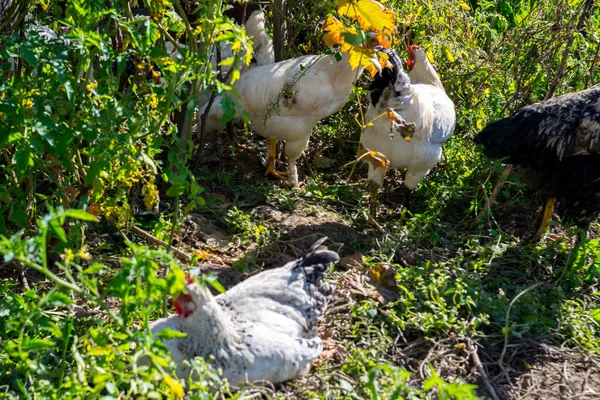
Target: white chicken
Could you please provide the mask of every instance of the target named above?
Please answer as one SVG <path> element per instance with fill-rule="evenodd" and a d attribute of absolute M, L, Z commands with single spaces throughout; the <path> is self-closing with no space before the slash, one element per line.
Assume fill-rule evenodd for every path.
<path fill-rule="evenodd" d="M 387 50 L 393 70 L 385 69 L 372 80 L 370 90 L 370 105 L 366 113 L 366 120 L 371 121 L 391 107 L 406 122 L 415 125 L 414 135 L 390 136 L 390 123 L 384 118 L 379 118 L 366 128 L 363 135 L 362 144 L 366 149 L 382 153 L 389 162 L 389 168 L 406 168 L 404 186 L 408 191 L 404 203 L 408 201 L 410 193 L 439 161 L 441 157 L 443 144 L 447 141 L 454 129 L 456 118 L 453 102 L 446 94 L 437 74 L 418 45 L 410 48 L 411 60 L 411 76 L 407 75 L 397 54 L 392 50 Z M 376 162 L 369 162 L 368 178 L 370 183 L 370 222 L 374 223 L 377 193 L 383 181 L 387 168 L 378 167 Z"/>
<path fill-rule="evenodd" d="M 345 104 L 353 86 L 364 70 L 363 65 L 354 70 L 349 62 L 350 55 L 343 53 L 340 62 L 336 60 L 334 55 L 307 55 L 252 69 L 245 72 L 233 86 L 239 97 L 231 96 L 237 104 L 235 118 L 239 119 L 245 111 L 251 121 L 250 128 L 269 140 L 267 174 L 283 180 L 288 179 L 291 186 L 299 187 L 296 161 L 307 147 L 313 127 L 321 120 L 340 110 Z M 219 106 L 221 99 L 217 97 L 207 117 L 207 132 L 213 132 L 222 128 L 221 120 L 224 110 Z M 288 172 L 278 172 L 275 168 L 275 156 L 277 143 L 281 140 L 286 141 L 285 153 L 288 158 Z M 206 105 L 199 109 L 199 116 L 204 113 Z M 372 60 L 377 67 L 378 60 Z"/>
<path fill-rule="evenodd" d="M 152 333 L 157 334 L 167 327 L 187 334 L 186 338 L 165 340 L 165 344 L 177 366 L 176 373 L 179 378 L 187 379 L 191 369 L 183 361 L 199 356 L 210 362 L 215 368 L 223 371 L 223 376 L 233 385 L 262 380 L 278 383 L 308 374 L 311 361 L 320 355 L 323 347 L 321 340 L 316 334 L 315 324 L 318 318 L 324 313 L 335 287 L 323 281 L 332 264 L 340 260 L 337 253 L 320 247 L 327 238 L 325 237 L 316 242 L 305 256 L 281 267 L 266 271 L 251 277 L 228 291 L 215 297 L 204 287 L 200 286 L 190 278 L 186 286 L 187 294 L 180 295 L 174 302 L 178 314 L 151 323 Z"/>
<path fill-rule="evenodd" d="M 267 34 L 265 26 L 265 13 L 257 10 L 252 13 L 245 23 L 246 35 L 253 38 L 253 59 L 248 69 L 251 69 L 257 66 L 267 65 L 275 62 L 274 44 L 270 36 Z"/>

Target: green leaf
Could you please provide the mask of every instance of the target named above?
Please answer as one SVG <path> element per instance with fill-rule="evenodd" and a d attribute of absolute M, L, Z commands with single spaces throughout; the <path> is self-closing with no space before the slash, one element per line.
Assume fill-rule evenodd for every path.
<path fill-rule="evenodd" d="M 13 132 L 5 135 L 0 135 L 0 147 L 5 147 L 10 145 L 14 143 L 23 137 L 21 133 L 17 132 Z"/>
<path fill-rule="evenodd" d="M 25 145 L 17 149 L 17 150 L 14 156 L 16 162 L 17 170 L 20 176 L 25 175 L 30 168 L 34 166 L 34 154 L 29 146 Z"/>
<path fill-rule="evenodd" d="M 38 57 L 32 50 L 25 48 L 23 48 L 21 54 L 23 58 L 30 66 L 34 67 L 37 63 Z"/>
<path fill-rule="evenodd" d="M 48 297 L 47 301 L 53 305 L 56 306 L 73 304 L 73 299 L 65 294 L 60 292 L 54 292 Z"/>
<path fill-rule="evenodd" d="M 96 274 L 103 270 L 104 266 L 103 264 L 94 264 L 92 265 L 83 271 L 84 274 Z"/>
<path fill-rule="evenodd" d="M 157 25 L 150 19 L 146 19 L 143 24 L 144 30 L 144 44 L 145 48 L 149 48 L 154 45 L 158 38 L 159 38 Z"/>
<path fill-rule="evenodd" d="M 69 209 L 64 211 L 65 216 L 85 221 L 94 222 L 98 222 L 98 221 L 97 217 L 92 214 L 91 214 L 79 209 Z"/>
<path fill-rule="evenodd" d="M 231 97 L 226 95 L 222 97 L 220 104 L 223 112 L 220 122 L 224 124 L 230 121 L 235 117 L 236 113 L 236 103 Z"/>
<path fill-rule="evenodd" d="M 600 322 L 600 307 L 591 310 L 590 315 L 596 322 Z"/>
<path fill-rule="evenodd" d="M 343 38 L 346 43 L 356 46 L 361 46 L 362 44 L 362 39 L 361 35 L 348 32 L 344 32 L 342 35 Z"/>
<path fill-rule="evenodd" d="M 185 182 L 179 182 L 181 183 L 174 184 L 168 189 L 166 195 L 170 197 L 176 197 L 180 196 L 184 194 L 187 186 Z"/>
<path fill-rule="evenodd" d="M 224 287 L 218 282 L 217 277 L 213 275 L 210 275 L 206 277 L 205 276 L 204 281 L 208 283 L 216 289 L 219 293 L 223 293 L 226 291 Z"/>
<path fill-rule="evenodd" d="M 183 338 L 187 336 L 187 333 L 185 333 L 175 330 L 168 328 L 166 328 L 160 332 L 157 336 L 168 340 L 171 339 L 176 339 Z"/>
<path fill-rule="evenodd" d="M 16 223 L 19 227 L 24 228 L 27 224 L 28 216 L 25 212 L 23 208 L 19 207 L 19 205 L 23 203 L 20 202 L 13 205 L 12 210 L 9 217 L 10 221 Z"/>
<path fill-rule="evenodd" d="M 63 243 L 66 243 L 67 241 L 66 233 L 65 232 L 61 225 L 60 225 L 58 220 L 54 219 L 49 222 L 49 224 L 50 228 Z"/>
<path fill-rule="evenodd" d="M 55 342 L 53 341 L 36 338 L 24 338 L 22 345 L 22 349 L 25 351 L 39 351 L 51 348 L 55 346 Z"/>

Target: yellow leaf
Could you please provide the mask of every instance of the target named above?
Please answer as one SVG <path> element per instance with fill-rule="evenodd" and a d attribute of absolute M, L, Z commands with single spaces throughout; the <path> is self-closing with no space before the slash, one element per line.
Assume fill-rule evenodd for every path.
<path fill-rule="evenodd" d="M 480 131 L 484 129 L 484 123 L 482 119 L 477 119 L 476 124 L 477 130 Z"/>
<path fill-rule="evenodd" d="M 467 11 L 471 10 L 471 8 L 467 3 L 463 1 L 459 1 L 459 6 L 463 9 Z"/>
<path fill-rule="evenodd" d="M 374 0 L 339 0 L 338 5 L 338 13 L 343 16 L 347 16 L 358 21 L 362 29 L 367 30 L 369 29 L 389 34 L 395 34 L 396 32 L 394 21 L 394 12 L 380 3 Z"/>
<path fill-rule="evenodd" d="M 371 60 L 375 56 L 375 52 L 374 50 L 361 47 L 357 46 L 349 46 L 346 52 L 351 55 L 350 56 L 349 62 L 353 70 L 362 65 L 368 70 L 372 77 L 377 74 L 378 70 Z M 388 57 L 382 53 L 377 54 L 380 65 L 386 65 Z"/>
<path fill-rule="evenodd" d="M 178 398 L 183 398 L 184 394 L 184 391 L 182 385 L 177 381 L 172 378 L 168 375 L 167 375 L 165 376 L 164 376 L 163 380 L 169 387 L 174 395 Z"/>
<path fill-rule="evenodd" d="M 429 49 L 426 51 L 426 55 L 431 64 L 435 64 L 435 59 L 434 61 L 433 52 L 432 54 L 431 49 Z"/>
<path fill-rule="evenodd" d="M 358 159 L 366 161 L 370 163 L 375 168 L 382 168 L 385 170 L 388 168 L 389 162 L 387 158 L 381 153 L 376 151 L 372 151 L 366 148 L 359 148 L 358 153 Z"/>
<path fill-rule="evenodd" d="M 222 66 L 230 66 L 234 64 L 235 58 L 233 57 L 229 57 L 229 58 L 221 60 L 219 64 L 217 65 Z"/>
<path fill-rule="evenodd" d="M 231 84 L 235 83 L 240 77 L 240 75 L 241 75 L 239 70 L 235 70 L 232 72 L 231 83 Z"/>
<path fill-rule="evenodd" d="M 343 26 L 345 25 L 330 14 L 322 28 L 323 35 L 323 39 L 326 45 L 330 47 L 334 45 L 341 45 L 340 51 L 350 54 L 349 62 L 353 70 L 362 65 L 370 72 L 371 76 L 375 76 L 378 71 L 371 60 L 375 55 L 375 51 L 371 49 L 360 46 L 355 46 L 344 41 L 344 33 L 358 34 L 355 28 Z M 386 65 L 388 58 L 387 54 L 381 53 L 377 54 L 380 65 Z M 391 42 L 386 38 L 383 35 L 379 41 L 391 45 Z"/>
<path fill-rule="evenodd" d="M 390 48 L 392 44 L 390 37 L 392 36 L 382 31 L 378 31 L 376 35 L 378 43 L 382 46 L 386 48 Z"/>
<path fill-rule="evenodd" d="M 210 256 L 208 252 L 203 250 L 198 250 L 194 252 L 194 253 L 200 261 L 201 260 L 205 260 L 210 258 Z"/>
<path fill-rule="evenodd" d="M 323 39 L 326 45 L 330 47 L 336 44 L 340 44 L 344 42 L 342 35 L 345 31 L 345 27 L 343 23 L 331 15 L 329 15 L 325 23 L 322 28 L 322 32 L 324 32 Z"/>
<path fill-rule="evenodd" d="M 455 61 L 454 57 L 450 50 L 447 46 L 443 46 L 442 49 L 443 52 L 448 61 L 452 63 Z"/>
<path fill-rule="evenodd" d="M 108 345 L 110 346 L 99 346 L 91 347 L 89 350 L 89 355 L 94 356 L 98 356 L 107 355 L 113 352 L 112 346 Z"/>

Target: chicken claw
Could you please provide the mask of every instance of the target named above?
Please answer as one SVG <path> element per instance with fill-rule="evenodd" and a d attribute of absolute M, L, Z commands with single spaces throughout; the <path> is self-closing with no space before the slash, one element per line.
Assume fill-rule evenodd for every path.
<path fill-rule="evenodd" d="M 276 149 L 278 141 L 277 139 L 269 139 L 268 159 L 268 163 L 266 173 L 265 171 L 265 176 L 271 175 L 278 179 L 283 180 L 288 180 L 288 172 L 281 172 L 276 170 L 275 167 Z"/>
<path fill-rule="evenodd" d="M 265 171 L 265 176 L 271 175 L 272 176 L 278 179 L 283 180 L 288 180 L 288 172 L 278 171 L 273 168 L 268 167 L 266 173 Z"/>

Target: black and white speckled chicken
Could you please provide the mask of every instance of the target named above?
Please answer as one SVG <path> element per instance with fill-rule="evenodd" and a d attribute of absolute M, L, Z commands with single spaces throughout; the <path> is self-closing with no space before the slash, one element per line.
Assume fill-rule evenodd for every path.
<path fill-rule="evenodd" d="M 389 162 L 389 168 L 407 168 L 403 186 L 407 192 L 405 198 L 406 202 L 410 193 L 440 160 L 443 146 L 454 130 L 456 118 L 454 104 L 447 95 L 437 74 L 427 59 L 424 52 L 417 46 L 411 46 L 408 53 L 412 60 L 410 75 L 404 71 L 401 60 L 393 49 L 384 50 L 389 57 L 389 61 L 392 65 L 392 69 L 384 68 L 372 81 L 370 87 L 370 104 L 366 114 L 366 121 L 373 121 L 365 129 L 361 144 L 366 148 L 383 154 Z M 370 222 L 374 222 L 376 206 L 377 192 L 383 181 L 387 168 L 380 167 L 372 161 L 369 165 L 368 178 L 370 182 Z M 384 118 L 376 118 L 390 108 L 395 111 L 399 123 L 397 127 L 401 135 L 390 136 L 390 122 Z M 409 124 L 413 124 L 412 134 L 404 135 Z M 415 59 L 422 55 L 424 59 Z"/>
<path fill-rule="evenodd" d="M 315 243 L 306 255 L 279 268 L 265 271 L 253 276 L 222 294 L 215 297 L 205 288 L 199 285 L 190 278 L 186 287 L 187 294 L 180 295 L 174 302 L 178 314 L 151 323 L 152 332 L 156 334 L 167 328 L 187 333 L 186 338 L 166 340 L 165 343 L 177 368 L 177 377 L 187 379 L 191 370 L 183 361 L 199 356 L 212 363 L 214 367 L 223 371 L 223 375 L 231 384 L 236 385 L 249 381 L 267 380 L 276 383 L 303 376 L 308 373 L 311 361 L 319 356 L 323 349 L 321 339 L 317 336 L 315 327 L 317 320 L 324 312 L 333 293 L 334 286 L 323 281 L 332 264 L 339 260 L 338 254 L 320 246 L 327 238 L 322 238 Z"/>
<path fill-rule="evenodd" d="M 496 159 L 505 159 L 506 163 L 518 166 L 525 181 L 545 195 L 546 203 L 538 220 L 538 229 L 531 240 L 536 241 L 540 239 L 552 214 L 556 202 L 558 199 L 558 210 L 563 220 L 572 222 L 587 232 L 590 224 L 600 213 L 600 83 L 588 89 L 560 96 L 522 108 L 510 116 L 488 124 L 475 138 L 475 142 L 484 146 L 484 155 Z"/>

